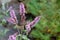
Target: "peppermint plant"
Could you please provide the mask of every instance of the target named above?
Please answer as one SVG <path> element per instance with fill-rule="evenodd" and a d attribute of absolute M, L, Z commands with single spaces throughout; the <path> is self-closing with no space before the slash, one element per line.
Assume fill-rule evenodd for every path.
<path fill-rule="evenodd" d="M 7 20 L 8 22 L 16 25 L 17 30 L 22 30 L 21 31 L 21 34 L 20 31 L 17 32 L 22 35 L 19 36 L 21 36 L 20 39 L 21 40 L 23 39 L 21 38 L 24 38 L 22 33 L 25 29 L 23 28 L 27 28 L 26 29 L 25 33 L 26 31 L 26 35 L 30 35 L 28 34 L 35 25 L 39 22 L 40 18 L 40 16 L 38 16 L 35 18 L 34 19 L 34 20 L 30 22 L 31 21 L 26 21 L 26 16 L 25 15 L 26 11 L 25 8 L 24 3 L 21 2 L 19 6 L 19 11 L 20 13 L 19 14 L 21 18 L 20 19 L 20 27 L 18 24 L 18 20 L 15 12 L 12 6 L 11 5 L 9 9 L 11 10 L 9 10 L 10 16 L 10 18 L 7 18 Z M 16 33 L 14 34 L 9 36 L 8 40 L 16 40 L 16 38 L 18 34 Z"/>

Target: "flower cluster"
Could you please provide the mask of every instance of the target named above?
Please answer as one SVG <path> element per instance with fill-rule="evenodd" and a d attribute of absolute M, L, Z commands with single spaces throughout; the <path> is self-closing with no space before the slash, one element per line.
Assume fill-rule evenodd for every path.
<path fill-rule="evenodd" d="M 25 25 L 24 25 L 26 29 L 27 33 L 28 31 L 28 34 L 35 25 L 36 24 L 37 24 L 40 19 L 40 16 L 38 16 L 31 22 L 29 22 Z M 11 5 L 10 10 L 10 15 L 11 17 L 7 19 L 7 21 L 13 24 L 17 24 L 18 22 L 17 18 L 15 14 L 15 12 L 12 7 Z M 26 18 L 25 15 L 25 8 L 23 3 L 20 3 L 19 7 L 20 11 L 19 9 L 20 13 L 21 19 L 22 26 L 23 24 L 24 23 Z M 16 35 L 14 34 L 12 35 L 10 35 L 8 40 L 12 40 L 16 40 Z M 11 39 L 11 38 L 12 38 L 13 39 Z"/>

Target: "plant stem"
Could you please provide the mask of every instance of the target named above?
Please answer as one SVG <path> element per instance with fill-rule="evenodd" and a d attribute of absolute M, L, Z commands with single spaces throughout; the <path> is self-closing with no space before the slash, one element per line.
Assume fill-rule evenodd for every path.
<path fill-rule="evenodd" d="M 22 40 L 22 30 L 21 33 L 20 40 Z"/>

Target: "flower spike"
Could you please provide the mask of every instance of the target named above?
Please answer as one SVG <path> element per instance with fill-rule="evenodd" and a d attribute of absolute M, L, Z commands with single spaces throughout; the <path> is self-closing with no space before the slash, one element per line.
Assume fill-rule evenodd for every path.
<path fill-rule="evenodd" d="M 25 8 L 23 3 L 21 2 L 19 6 L 20 10 L 20 15 L 25 15 Z"/>
<path fill-rule="evenodd" d="M 13 24 L 14 24 L 18 23 L 17 16 L 16 18 L 15 12 L 11 6 L 10 8 L 10 15 L 11 17 L 7 19 L 7 21 Z"/>
<path fill-rule="evenodd" d="M 37 16 L 33 21 L 27 24 L 26 25 L 25 27 L 28 33 L 30 32 L 33 27 L 37 24 L 40 19 L 40 16 Z"/>

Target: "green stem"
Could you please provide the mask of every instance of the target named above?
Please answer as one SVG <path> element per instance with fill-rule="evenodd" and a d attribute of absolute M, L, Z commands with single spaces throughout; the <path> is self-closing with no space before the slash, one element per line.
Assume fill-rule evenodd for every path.
<path fill-rule="evenodd" d="M 21 29 L 21 33 L 20 40 L 22 40 L 22 33 L 23 31 Z"/>

